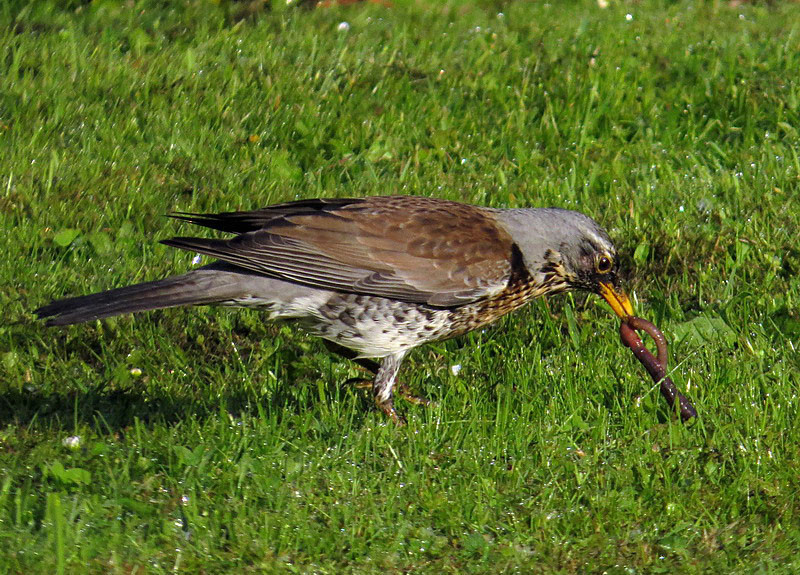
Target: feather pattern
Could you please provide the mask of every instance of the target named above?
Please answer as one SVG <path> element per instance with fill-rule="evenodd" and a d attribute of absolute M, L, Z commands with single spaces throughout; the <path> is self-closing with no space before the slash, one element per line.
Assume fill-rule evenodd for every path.
<path fill-rule="evenodd" d="M 161 242 L 167 245 L 205 254 L 252 271 L 314 287 L 377 296 L 442 307 L 462 305 L 497 293 L 506 287 L 511 276 L 510 256 L 514 244 L 512 238 L 495 220 L 495 210 L 424 197 L 375 197 L 353 200 L 314 200 L 283 204 L 254 211 L 223 214 L 179 214 L 177 219 L 239 235 L 228 239 L 178 237 Z"/>

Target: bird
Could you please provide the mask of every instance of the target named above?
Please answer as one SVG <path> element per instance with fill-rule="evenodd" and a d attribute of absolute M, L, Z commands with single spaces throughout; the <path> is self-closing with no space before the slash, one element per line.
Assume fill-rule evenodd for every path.
<path fill-rule="evenodd" d="M 192 305 L 215 305 L 257 308 L 271 320 L 294 320 L 312 334 L 321 337 L 331 349 L 374 371 L 371 387 L 377 407 L 398 424 L 405 423 L 393 404 L 398 372 L 408 352 L 425 343 L 452 338 L 487 325 L 533 299 L 576 289 L 600 295 L 621 320 L 633 316 L 633 307 L 621 284 L 617 252 L 607 232 L 594 220 L 581 212 L 560 208 L 494 208 L 423 196 L 373 196 L 357 198 L 303 199 L 252 210 L 216 213 L 173 212 L 169 217 L 231 235 L 220 238 L 178 237 L 161 240 L 162 244 L 215 258 L 214 262 L 178 275 L 83 296 L 57 300 L 33 312 L 49 326 L 76 324 L 133 312 Z"/>

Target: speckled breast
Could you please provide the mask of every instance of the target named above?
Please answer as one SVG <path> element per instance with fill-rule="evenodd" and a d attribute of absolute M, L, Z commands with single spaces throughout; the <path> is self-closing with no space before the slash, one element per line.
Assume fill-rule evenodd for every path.
<path fill-rule="evenodd" d="M 454 337 L 485 326 L 495 321 L 501 317 L 521 307 L 533 299 L 542 296 L 565 291 L 567 287 L 565 283 L 554 280 L 539 284 L 535 282 L 522 280 L 513 283 L 496 296 L 482 300 L 451 310 L 449 320 L 448 333 L 442 334 L 441 338 Z"/>

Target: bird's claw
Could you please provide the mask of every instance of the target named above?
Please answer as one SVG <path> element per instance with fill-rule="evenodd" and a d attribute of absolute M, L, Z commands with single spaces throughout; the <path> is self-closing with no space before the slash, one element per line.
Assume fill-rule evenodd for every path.
<path fill-rule="evenodd" d="M 394 407 L 392 398 L 383 401 L 376 397 L 376 404 L 380 410 L 388 416 L 398 426 L 404 426 L 407 424 L 405 417 L 398 413 Z"/>
<path fill-rule="evenodd" d="M 346 380 L 345 383 L 347 385 L 352 385 L 358 389 L 372 389 L 372 380 L 367 379 L 363 378 L 355 377 Z"/>
<path fill-rule="evenodd" d="M 398 382 L 395 387 L 396 393 L 397 396 L 414 405 L 429 406 L 436 406 L 435 402 L 423 396 L 418 396 L 413 394 L 407 384 L 402 382 Z"/>
<path fill-rule="evenodd" d="M 403 382 L 398 382 L 395 386 L 394 391 L 396 396 L 414 405 L 427 406 L 436 406 L 436 403 L 425 397 L 416 395 L 412 393 L 408 385 Z M 406 419 L 395 410 L 392 397 L 386 401 L 381 401 L 376 397 L 375 401 L 378 408 L 393 420 L 397 425 L 406 425 Z M 346 384 L 354 385 L 358 389 L 371 389 L 374 383 L 370 380 L 356 377 L 347 380 Z"/>

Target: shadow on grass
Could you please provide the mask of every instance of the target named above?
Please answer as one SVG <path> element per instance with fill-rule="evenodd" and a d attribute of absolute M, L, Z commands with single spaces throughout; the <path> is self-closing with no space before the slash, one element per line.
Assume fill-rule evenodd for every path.
<path fill-rule="evenodd" d="M 80 331 L 56 330 L 46 333 L 37 322 L 26 316 L 11 322 L 0 352 L 11 351 L 20 357 L 16 373 L 0 379 L 0 425 L 70 431 L 84 425 L 100 434 L 120 432 L 138 421 L 146 424 L 172 426 L 188 420 L 201 422 L 227 414 L 232 418 L 249 417 L 273 420 L 294 419 L 314 412 L 320 417 L 331 411 L 330 404 L 342 400 L 354 411 L 352 423 L 359 426 L 374 407 L 370 393 L 347 383 L 344 366 L 352 365 L 349 360 L 326 352 L 321 340 L 312 339 L 313 345 L 301 345 L 279 334 L 280 324 L 270 324 L 268 330 L 257 314 L 220 314 L 219 320 L 212 309 L 202 308 L 199 329 L 206 337 L 196 338 L 175 315 L 157 311 L 149 315 L 148 321 L 164 329 L 163 340 L 180 349 L 178 369 L 187 372 L 190 380 L 172 380 L 161 385 L 155 380 L 126 376 L 130 371 L 123 360 L 116 370 L 105 362 L 104 357 L 117 357 L 133 348 L 141 357 L 158 353 L 153 363 L 176 361 L 174 356 L 144 328 L 136 336 L 142 344 L 110 343 L 129 335 L 131 319 L 116 320 L 121 325 L 81 326 Z M 68 377 L 69 367 L 55 376 L 42 358 L 46 355 L 56 362 L 77 361 L 92 372 L 88 382 L 81 374 L 75 384 L 67 381 L 61 390 L 51 379 Z M 52 381 L 43 385 L 21 384 L 25 370 L 39 372 L 34 382 Z M 275 366 L 275 376 L 265 372 Z M 271 347 L 262 343 L 280 340 Z M 223 329 L 218 327 L 219 322 L 228 325 Z"/>
<path fill-rule="evenodd" d="M 202 421 L 225 413 L 234 418 L 245 416 L 268 419 L 294 418 L 308 411 L 320 413 L 326 411 L 323 405 L 349 393 L 355 393 L 356 426 L 360 424 L 373 407 L 368 390 L 359 390 L 341 380 L 327 378 L 325 374 L 312 375 L 302 368 L 298 369 L 287 367 L 287 377 L 263 393 L 257 392 L 247 385 L 235 386 L 211 397 L 207 389 L 199 390 L 190 386 L 169 392 L 137 385 L 113 389 L 103 382 L 94 387 L 64 392 L 54 392 L 43 390 L 7 390 L 0 393 L 0 425 L 13 425 L 19 427 L 34 426 L 52 430 L 71 431 L 80 426 L 87 426 L 100 434 L 124 431 L 138 421 L 148 424 L 172 426 L 185 420 Z"/>

